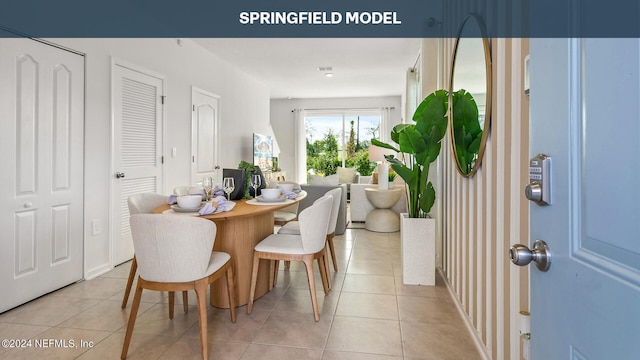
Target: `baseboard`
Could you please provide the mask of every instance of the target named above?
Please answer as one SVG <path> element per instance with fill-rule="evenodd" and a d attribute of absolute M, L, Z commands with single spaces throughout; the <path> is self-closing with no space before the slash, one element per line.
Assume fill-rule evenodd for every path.
<path fill-rule="evenodd" d="M 444 281 L 452 299 L 458 311 L 462 318 L 464 323 L 468 330 L 474 343 L 480 354 L 483 360 L 492 360 L 489 351 L 485 345 L 482 341 L 480 333 L 476 330 L 471 321 L 471 320 L 466 313 L 456 294 L 451 287 L 448 280 L 441 270 L 441 268 L 437 267 L 437 270 L 441 277 Z"/>

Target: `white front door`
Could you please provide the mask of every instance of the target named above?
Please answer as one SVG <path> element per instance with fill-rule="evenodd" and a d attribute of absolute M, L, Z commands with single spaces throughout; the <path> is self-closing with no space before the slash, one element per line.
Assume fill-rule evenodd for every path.
<path fill-rule="evenodd" d="M 84 113 L 84 56 L 30 39 L 0 39 L 0 165 L 0 255 L 0 286 L 3 290 L 0 299 L 0 312 L 4 311 L 81 279 L 83 275 L 83 183 Z"/>
<path fill-rule="evenodd" d="M 218 166 L 219 142 L 219 97 L 200 89 L 192 88 L 192 131 L 191 186 L 202 180 L 204 176 L 214 177 L 214 169 Z M 217 184 L 221 185 L 220 178 Z"/>
<path fill-rule="evenodd" d="M 552 255 L 552 263 L 547 273 L 531 268 L 531 359 L 638 359 L 640 352 L 640 39 L 532 39 L 530 45 L 531 156 L 542 152 L 552 158 L 552 204 L 547 206 L 531 205 L 530 241 L 540 239 L 548 242 Z"/>
<path fill-rule="evenodd" d="M 162 170 L 162 145 L 163 113 L 162 108 L 163 80 L 160 76 L 149 74 L 142 70 L 114 63 L 113 70 L 113 125 L 114 133 L 112 153 L 113 167 L 111 213 L 113 256 L 113 266 L 131 259 L 134 253 L 129 224 L 128 197 L 133 194 L 147 192 L 156 193 L 161 191 L 163 175 Z"/>

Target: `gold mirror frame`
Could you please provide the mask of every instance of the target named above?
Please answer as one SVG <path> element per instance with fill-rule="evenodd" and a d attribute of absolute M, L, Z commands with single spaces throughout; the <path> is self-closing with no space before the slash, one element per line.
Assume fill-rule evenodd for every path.
<path fill-rule="evenodd" d="M 471 177 L 476 173 L 481 164 L 484 153 L 491 122 L 492 82 L 492 69 L 490 48 L 485 26 L 481 19 L 475 14 L 471 14 L 466 17 L 460 26 L 453 53 L 450 77 L 449 95 L 450 141 L 451 148 L 458 172 L 465 177 Z M 454 118 L 452 106 L 454 92 L 461 89 L 467 89 L 470 87 L 457 86 L 458 89 L 454 88 L 454 84 L 456 71 L 456 60 L 460 52 L 461 44 L 465 44 L 471 41 L 477 41 L 481 43 L 484 54 L 478 54 L 478 59 L 484 59 L 485 81 L 486 86 L 485 93 L 485 104 L 478 104 L 479 119 L 481 115 L 480 108 L 484 105 L 484 119 L 481 125 L 482 133 L 479 149 L 470 170 L 463 169 L 458 156 L 456 148 L 454 132 Z M 478 27 L 479 33 L 470 37 L 463 36 L 465 30 L 465 26 L 471 26 L 472 21 Z M 458 68 L 458 75 L 462 73 L 460 68 Z M 480 44 L 476 44 L 479 49 Z"/>

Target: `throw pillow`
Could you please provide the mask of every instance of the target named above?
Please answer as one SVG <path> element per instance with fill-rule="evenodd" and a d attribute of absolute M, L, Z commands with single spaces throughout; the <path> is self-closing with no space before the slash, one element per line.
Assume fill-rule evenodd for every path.
<path fill-rule="evenodd" d="M 325 185 L 336 186 L 339 184 L 339 178 L 337 174 L 332 174 L 334 175 L 326 176 L 325 179 Z"/>
<path fill-rule="evenodd" d="M 310 175 L 309 181 L 310 185 L 317 185 L 324 186 L 328 185 L 333 186 L 337 186 L 338 184 L 338 174 L 328 176 Z"/>
<path fill-rule="evenodd" d="M 337 170 L 338 180 L 340 184 L 346 183 L 347 184 L 352 184 L 354 181 L 357 172 L 355 168 L 350 168 L 338 167 Z"/>
<path fill-rule="evenodd" d="M 310 175 L 309 180 L 310 185 L 324 185 L 324 176 L 315 175 L 311 174 L 313 175 Z"/>

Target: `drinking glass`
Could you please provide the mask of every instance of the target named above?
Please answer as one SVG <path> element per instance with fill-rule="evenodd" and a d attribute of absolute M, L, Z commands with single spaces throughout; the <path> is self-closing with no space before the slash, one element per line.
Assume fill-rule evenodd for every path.
<path fill-rule="evenodd" d="M 253 174 L 252 177 L 252 186 L 254 189 L 254 197 L 257 197 L 257 189 L 260 187 L 261 183 L 261 176 L 258 174 Z"/>
<path fill-rule="evenodd" d="M 205 192 L 205 200 L 207 201 L 212 198 L 211 197 L 212 194 L 211 193 L 213 189 L 213 181 L 211 177 L 205 177 L 202 182 L 202 185 Z"/>
<path fill-rule="evenodd" d="M 234 191 L 235 187 L 234 180 L 232 177 L 225 177 L 223 180 L 223 190 L 227 195 L 228 200 L 230 200 L 230 194 Z"/>

